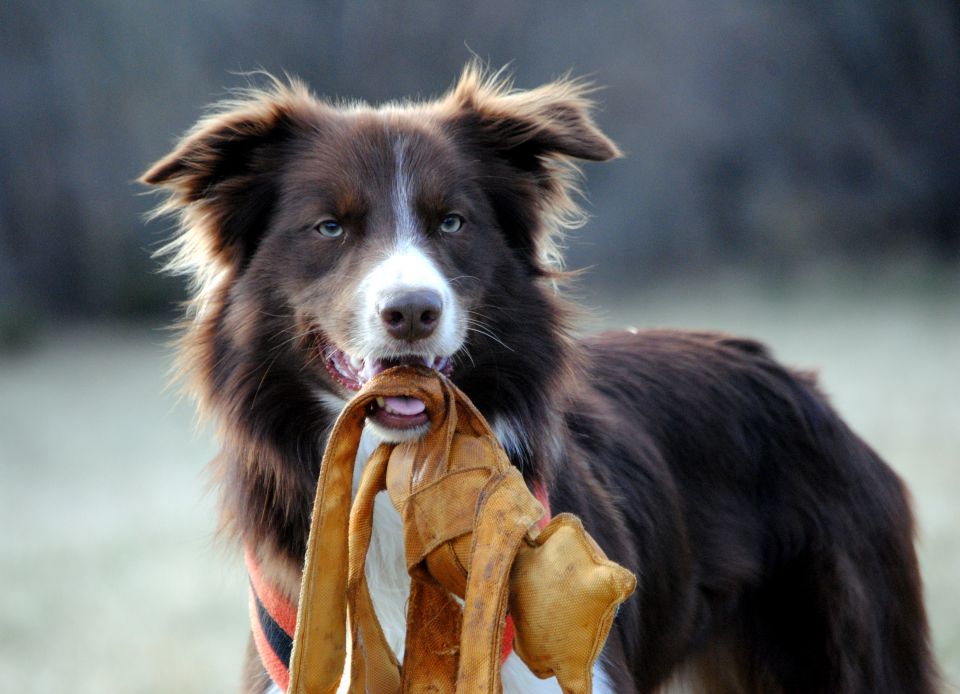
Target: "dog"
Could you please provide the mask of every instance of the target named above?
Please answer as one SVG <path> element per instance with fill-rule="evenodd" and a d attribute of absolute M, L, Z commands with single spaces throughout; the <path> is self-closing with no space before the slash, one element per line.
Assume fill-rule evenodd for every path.
<path fill-rule="evenodd" d="M 212 465 L 222 496 L 223 522 L 244 544 L 254 581 L 254 631 L 246 667 L 246 692 L 281 690 L 270 664 L 289 644 L 290 627 L 274 628 L 296 603 L 310 515 L 326 438 L 339 411 L 364 382 L 390 365 L 420 363 L 449 375 L 483 413 L 529 486 L 544 489 L 552 512 L 574 512 L 608 555 L 638 575 L 637 593 L 622 606 L 594 672 L 594 692 L 623 694 L 675 691 L 794 693 L 928 693 L 936 689 L 908 496 L 902 481 L 833 411 L 811 376 L 782 367 L 759 342 L 719 334 L 667 330 L 614 332 L 579 340 L 576 308 L 562 296 L 561 237 L 582 218 L 575 199 L 579 161 L 609 161 L 621 153 L 593 122 L 589 84 L 567 78 L 525 91 L 472 63 L 449 92 L 434 101 L 335 105 L 315 98 L 300 81 L 275 81 L 220 104 L 141 178 L 168 193 L 156 213 L 178 215 L 180 229 L 166 248 L 169 270 L 189 276 L 193 289 L 179 341 L 180 366 L 203 414 L 214 419 L 221 448 Z M 407 590 L 400 520 L 386 496 L 378 498 L 367 572 L 374 604 L 392 648 L 402 660 Z M 421 402 L 395 397 L 370 409 L 356 469 L 379 442 L 416 439 L 428 425 Z M 537 679 L 514 653 L 503 662 L 503 690 L 509 694 L 560 692 L 554 681 Z"/>

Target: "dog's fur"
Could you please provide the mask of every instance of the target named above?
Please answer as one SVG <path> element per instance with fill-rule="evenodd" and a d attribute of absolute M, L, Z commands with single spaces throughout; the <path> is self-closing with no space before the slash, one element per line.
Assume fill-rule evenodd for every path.
<path fill-rule="evenodd" d="M 523 92 L 471 65 L 450 92 L 433 103 L 334 104 L 318 100 L 296 81 L 245 93 L 208 116 L 142 178 L 171 192 L 159 211 L 180 214 L 181 230 L 169 247 L 171 269 L 191 275 L 194 293 L 179 345 L 182 364 L 203 413 L 215 418 L 222 448 L 213 465 L 222 490 L 225 523 L 257 554 L 267 575 L 295 599 L 323 445 L 338 410 L 351 394 L 331 366 L 335 350 L 370 360 L 407 355 L 451 356 L 452 378 L 485 414 L 526 480 L 546 485 L 554 512 L 575 512 L 610 557 L 638 574 L 638 593 L 622 607 L 603 653 L 598 691 L 653 692 L 680 680 L 709 692 L 932 692 L 936 685 L 913 540 L 914 528 L 904 486 L 894 473 L 838 418 L 809 377 L 780 367 L 757 342 L 714 334 L 662 331 L 611 333 L 581 341 L 573 337 L 574 312 L 559 295 L 558 235 L 580 219 L 572 198 L 576 159 L 598 161 L 618 156 L 617 148 L 593 125 L 586 85 L 568 79 Z M 375 313 L 384 292 L 423 284 L 442 294 L 444 315 L 436 335 L 407 344 L 384 335 Z M 403 577 L 390 570 L 401 540 L 388 519 L 378 521 L 372 583 L 377 609 L 386 624 L 392 603 L 402 648 Z M 261 693 L 268 686 L 254 654 L 248 662 L 248 691 Z M 453 212 L 464 224 L 455 234 L 438 231 Z M 330 238 L 321 235 L 323 221 L 336 221 Z M 542 690 L 507 682 L 507 692 Z M 402 435 L 371 424 L 381 438 Z"/>

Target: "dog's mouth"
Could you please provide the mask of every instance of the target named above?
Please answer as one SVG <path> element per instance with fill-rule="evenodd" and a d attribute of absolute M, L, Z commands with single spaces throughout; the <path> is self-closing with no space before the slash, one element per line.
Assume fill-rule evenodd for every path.
<path fill-rule="evenodd" d="M 350 355 L 323 338 L 318 336 L 326 369 L 335 381 L 351 392 L 359 391 L 366 382 L 385 370 L 396 366 L 407 365 L 425 366 L 448 376 L 452 373 L 452 363 L 449 356 L 411 354 L 391 357 L 377 357 L 373 355 L 361 358 Z M 428 420 L 424 403 L 413 397 L 380 397 L 370 405 L 368 417 L 383 427 L 402 430 L 419 428 L 427 424 Z"/>

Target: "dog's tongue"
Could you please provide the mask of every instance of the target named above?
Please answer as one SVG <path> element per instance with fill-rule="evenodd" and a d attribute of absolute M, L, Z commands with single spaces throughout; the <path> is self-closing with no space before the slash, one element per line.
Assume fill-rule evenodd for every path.
<path fill-rule="evenodd" d="M 386 397 L 384 400 L 386 409 L 396 414 L 407 416 L 413 416 L 421 413 L 425 410 L 425 406 L 423 402 L 415 398 L 409 397 Z"/>

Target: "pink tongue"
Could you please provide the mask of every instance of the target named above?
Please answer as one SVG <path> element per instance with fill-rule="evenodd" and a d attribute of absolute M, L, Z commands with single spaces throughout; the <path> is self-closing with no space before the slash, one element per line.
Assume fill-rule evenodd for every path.
<path fill-rule="evenodd" d="M 425 406 L 423 402 L 417 399 L 409 397 L 385 397 L 386 408 L 394 413 L 406 416 L 413 416 L 421 413 L 425 410 Z"/>

